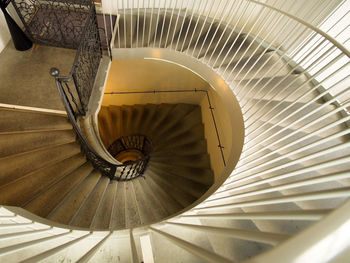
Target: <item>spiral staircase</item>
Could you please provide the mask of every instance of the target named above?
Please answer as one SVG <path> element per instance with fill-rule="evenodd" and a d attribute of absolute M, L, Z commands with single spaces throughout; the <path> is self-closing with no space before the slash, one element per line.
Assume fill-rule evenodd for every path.
<path fill-rule="evenodd" d="M 107 14 L 117 10 L 119 15 L 110 52 L 114 59 L 137 58 L 160 59 L 182 65 L 203 77 L 226 104 L 232 92 L 238 101 L 244 122 L 244 145 L 235 147 L 243 151 L 228 154 L 226 167 L 214 178 L 199 106 L 181 103 L 175 104 L 148 104 L 128 106 L 102 105 L 95 121 L 98 125 L 99 139 L 106 149 L 120 137 L 140 134 L 148 137 L 154 146 L 144 176 L 128 181 L 111 180 L 95 169 L 82 153 L 71 126 L 64 115 L 13 109 L 1 109 L 0 132 L 0 191 L 0 260 L 4 262 L 235 262 L 346 262 L 350 255 L 349 224 L 349 163 L 350 159 L 349 134 L 349 52 L 345 46 L 347 40 L 336 40 L 348 27 L 331 37 L 333 26 L 347 18 L 347 12 L 325 31 L 320 29 L 324 20 L 317 8 L 322 7 L 331 15 L 348 6 L 345 0 L 338 5 L 325 1 L 318 1 L 304 10 L 304 18 L 298 16 L 304 6 L 297 9 L 285 3 L 275 2 L 239 1 L 205 1 L 146 3 L 139 1 L 104 3 L 101 10 Z M 232 122 L 232 135 L 236 127 Z"/>

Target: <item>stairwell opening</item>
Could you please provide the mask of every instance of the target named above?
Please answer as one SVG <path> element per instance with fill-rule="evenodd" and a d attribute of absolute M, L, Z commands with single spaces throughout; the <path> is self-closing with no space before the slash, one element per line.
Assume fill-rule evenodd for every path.
<path fill-rule="evenodd" d="M 145 156 L 149 156 L 149 161 L 141 177 L 123 182 L 126 190 L 132 188 L 136 196 L 134 204 L 140 214 L 147 205 L 140 203 L 142 197 L 137 197 L 141 191 L 150 191 L 154 199 L 153 205 L 148 204 L 149 209 L 158 210 L 155 217 L 156 221 L 181 213 L 195 206 L 214 192 L 232 171 L 232 158 L 238 158 L 243 140 L 243 125 L 241 113 L 235 109 L 230 100 L 230 108 L 225 104 L 222 97 L 228 98 L 233 96 L 232 91 L 228 89 L 213 88 L 203 77 L 185 67 L 166 61 L 143 59 L 125 59 L 112 61 L 108 73 L 101 106 L 96 119 L 100 140 L 107 152 L 119 162 L 125 164 L 136 161 Z M 142 146 L 133 145 L 147 140 L 146 151 L 140 150 Z M 230 165 L 225 164 L 231 160 Z"/>

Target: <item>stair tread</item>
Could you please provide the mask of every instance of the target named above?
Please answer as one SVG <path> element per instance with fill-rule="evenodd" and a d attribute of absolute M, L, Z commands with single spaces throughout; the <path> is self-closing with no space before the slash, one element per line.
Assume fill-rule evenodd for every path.
<path fill-rule="evenodd" d="M 56 181 L 73 171 L 78 167 L 82 165 L 86 160 L 82 154 L 78 153 L 73 156 L 63 160 L 51 166 L 38 170 L 9 183 L 1 187 L 3 193 L 0 197 L 0 203 L 5 204 L 19 206 L 23 205 L 28 200 L 33 196 L 37 194 L 44 189 Z"/>
<path fill-rule="evenodd" d="M 147 199 L 153 204 L 151 207 L 153 215 L 156 220 L 159 220 L 165 218 L 168 214 L 168 213 L 164 207 L 164 205 L 160 200 L 155 194 L 154 192 L 149 186 L 145 178 L 141 177 L 138 179 L 137 180 L 138 182 L 141 186 Z"/>
<path fill-rule="evenodd" d="M 201 197 L 207 190 L 208 186 L 202 184 L 191 180 L 187 178 L 179 176 L 177 176 L 167 169 L 164 170 L 152 164 L 149 164 L 149 169 L 153 171 L 154 171 L 157 176 L 162 177 L 173 184 L 176 184 L 183 189 L 188 193 L 197 198 Z"/>
<path fill-rule="evenodd" d="M 80 152 L 80 146 L 75 142 L 66 144 L 53 146 L 22 153 L 1 158 L 0 159 L 0 186 L 14 180 L 34 171 L 49 165 L 60 161 L 66 158 L 74 155 Z"/>
<path fill-rule="evenodd" d="M 152 179 L 159 185 L 161 185 L 164 190 L 168 193 L 184 207 L 186 207 L 193 203 L 196 199 L 195 197 L 189 194 L 185 191 L 184 191 L 175 184 L 172 184 L 167 181 L 164 177 L 157 176 L 157 175 L 158 174 L 153 171 L 149 171 L 148 176 L 152 176 Z"/>
<path fill-rule="evenodd" d="M 95 229 L 108 229 L 110 225 L 111 216 L 112 216 L 114 202 L 116 198 L 117 186 L 118 182 L 113 180 L 112 179 L 108 185 L 103 197 L 94 217 L 91 227 Z"/>
<path fill-rule="evenodd" d="M 182 205 L 175 200 L 158 185 L 152 178 L 152 177 L 147 176 L 148 172 L 149 171 L 146 171 L 145 176 L 147 184 L 148 184 L 154 193 L 155 197 L 161 202 L 163 203 L 163 207 L 166 209 L 169 214 L 173 214 L 180 211 L 183 208 Z"/>
<path fill-rule="evenodd" d="M 31 212 L 43 217 L 46 217 L 60 202 L 72 189 L 89 175 L 93 169 L 92 165 L 88 162 L 79 167 L 74 171 L 63 178 L 52 186 L 45 189 L 43 193 L 39 193 L 39 195 L 24 206 L 24 208 Z"/>
<path fill-rule="evenodd" d="M 135 192 L 133 188 L 133 184 L 131 183 L 126 182 L 125 184 L 124 182 L 125 192 L 125 224 L 127 228 L 131 228 L 131 227 L 140 225 L 141 224 L 141 220 L 139 210 L 137 206 L 137 201 L 135 196 Z"/>
<path fill-rule="evenodd" d="M 0 109 L 0 113 L 1 117 L 0 122 L 0 132 L 22 131 L 29 130 L 52 129 L 72 129 L 72 125 L 68 122 L 67 117 L 62 116 L 31 112 L 32 111 L 22 111 L 16 110 Z"/>
<path fill-rule="evenodd" d="M 75 141 L 75 133 L 71 130 L 64 130 L 60 131 L 40 132 L 35 132 L 19 134 L 0 134 L 0 145 L 2 146 L 0 150 L 0 158 L 4 157 L 34 150 L 39 148 L 51 146 L 59 144 L 67 144 Z"/>
<path fill-rule="evenodd" d="M 139 181 L 145 179 L 141 178 L 137 178 L 137 179 L 131 181 L 134 190 L 136 201 L 137 206 L 139 211 L 141 224 L 148 224 L 154 222 L 156 219 L 154 215 L 155 205 L 155 204 L 150 201 L 147 197 L 143 188 Z"/>
<path fill-rule="evenodd" d="M 98 183 L 88 197 L 74 216 L 69 224 L 75 226 L 83 227 L 84 228 L 89 228 L 92 222 L 98 208 L 102 199 L 104 193 L 109 183 L 110 178 L 103 176 L 102 175 Z"/>
<path fill-rule="evenodd" d="M 61 203 L 52 213 L 48 215 L 48 219 L 59 222 L 59 223 L 68 224 L 71 220 L 76 212 L 81 207 L 85 200 L 90 194 L 98 182 L 101 176 L 100 172 L 96 170 L 89 174 L 87 178 L 80 184 L 78 185 L 76 190 L 71 192 L 71 194 L 66 197 Z"/>

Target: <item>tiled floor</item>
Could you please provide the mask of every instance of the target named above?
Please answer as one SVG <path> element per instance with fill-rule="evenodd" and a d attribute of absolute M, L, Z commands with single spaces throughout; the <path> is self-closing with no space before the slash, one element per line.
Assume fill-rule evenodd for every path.
<path fill-rule="evenodd" d="M 62 110 L 64 109 L 62 104 L 53 78 L 49 73 L 51 67 L 55 67 L 59 69 L 62 76 L 68 75 L 71 69 L 74 59 L 76 51 L 74 50 L 43 46 L 37 46 L 27 51 L 17 51 L 11 41 L 0 54 L 0 103 L 19 105 Z"/>

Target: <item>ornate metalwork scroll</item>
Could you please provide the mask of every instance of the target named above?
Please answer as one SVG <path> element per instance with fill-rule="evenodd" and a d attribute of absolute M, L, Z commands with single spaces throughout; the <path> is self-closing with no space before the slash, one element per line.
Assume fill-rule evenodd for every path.
<path fill-rule="evenodd" d="M 94 84 L 100 62 L 102 55 L 102 50 L 98 26 L 97 24 L 95 7 L 92 6 L 86 26 L 78 49 L 74 63 L 71 74 L 72 74 L 75 85 L 82 107 L 82 111 L 85 115 L 88 109 L 88 105 L 91 94 Z"/>
<path fill-rule="evenodd" d="M 34 43 L 53 46 L 76 49 L 78 48 L 87 21 L 89 17 L 90 11 L 93 5 L 91 0 L 28 0 L 24 1 L 20 0 L 12 0 L 13 5 L 17 12 L 25 28 L 25 31 L 28 36 Z"/>

